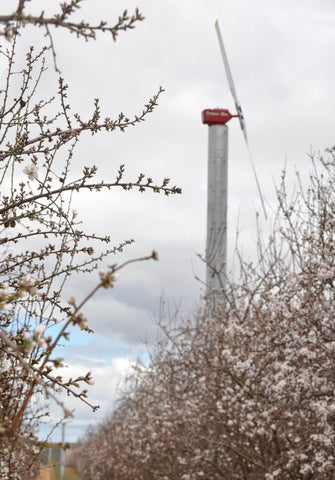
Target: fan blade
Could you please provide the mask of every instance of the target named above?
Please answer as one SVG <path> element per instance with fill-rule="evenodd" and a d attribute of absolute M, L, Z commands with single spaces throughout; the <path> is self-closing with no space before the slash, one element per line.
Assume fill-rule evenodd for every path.
<path fill-rule="evenodd" d="M 225 68 L 229 87 L 234 100 L 236 109 L 239 119 L 242 132 L 247 146 L 249 157 L 252 167 L 257 186 L 258 191 L 260 198 L 264 214 L 267 220 L 267 215 L 264 203 L 264 201 L 259 182 L 251 151 L 249 144 L 248 139 L 245 121 L 241 105 L 238 99 L 236 92 L 234 83 L 229 64 L 222 37 L 220 29 L 218 20 L 215 21 L 215 27 L 218 39 L 223 60 Z"/>
<path fill-rule="evenodd" d="M 264 214 L 266 221 L 267 219 L 267 214 L 264 202 L 263 194 L 262 193 L 258 179 L 258 178 L 253 158 L 251 151 L 250 146 L 246 137 L 245 135 L 248 151 L 249 157 L 251 163 L 254 176 L 256 182 L 259 195 L 261 201 L 262 207 Z"/>
<path fill-rule="evenodd" d="M 241 126 L 243 133 L 247 141 L 247 136 L 242 108 L 237 96 L 234 83 L 229 64 L 227 55 L 225 49 L 221 33 L 218 20 L 215 21 L 215 27 L 218 39 L 223 60 L 226 72 L 229 87 L 232 94 L 237 112 L 238 113 Z"/>

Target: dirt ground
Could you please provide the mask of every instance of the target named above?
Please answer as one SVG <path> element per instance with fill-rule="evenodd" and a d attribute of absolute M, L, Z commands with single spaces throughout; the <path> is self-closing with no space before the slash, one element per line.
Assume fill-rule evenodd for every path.
<path fill-rule="evenodd" d="M 45 467 L 41 467 L 41 470 L 39 476 L 38 476 L 33 480 L 56 480 L 56 475 L 55 475 L 53 467 L 43 466 Z M 81 476 L 79 476 L 75 469 L 72 467 L 66 466 L 65 468 L 65 472 L 63 473 L 70 475 L 73 480 L 83 480 Z"/>
<path fill-rule="evenodd" d="M 56 480 L 56 477 L 54 471 L 52 467 L 42 467 L 40 472 L 39 476 L 37 476 L 35 480 Z"/>

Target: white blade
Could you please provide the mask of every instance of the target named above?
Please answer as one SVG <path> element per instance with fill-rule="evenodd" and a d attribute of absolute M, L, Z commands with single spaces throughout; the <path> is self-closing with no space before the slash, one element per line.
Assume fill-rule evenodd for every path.
<path fill-rule="evenodd" d="M 236 92 L 235 87 L 228 60 L 223 41 L 219 25 L 218 20 L 215 21 L 215 27 L 218 39 L 223 60 L 226 72 L 228 82 L 230 90 L 232 94 L 234 100 L 237 113 L 239 117 L 241 128 L 245 138 L 246 142 L 248 141 L 245 123 L 241 105 L 238 99 Z"/>
<path fill-rule="evenodd" d="M 266 219 L 267 219 L 267 215 L 265 207 L 263 195 L 261 190 L 255 166 L 252 155 L 250 147 L 247 139 L 246 138 L 247 149 L 248 147 L 249 158 L 251 162 L 252 168 L 256 182 L 258 191 L 262 206 L 265 218 Z"/>
<path fill-rule="evenodd" d="M 261 200 L 262 206 L 264 213 L 266 219 L 267 216 L 262 193 L 260 187 L 254 163 L 249 144 L 247 135 L 246 126 L 242 110 L 242 108 L 237 96 L 234 83 L 229 64 L 222 37 L 219 25 L 218 20 L 215 21 L 215 27 L 218 39 L 223 60 L 226 72 L 228 82 L 230 90 L 232 94 L 234 100 L 237 113 L 238 114 L 241 127 L 247 146 L 250 159 L 260 198 Z"/>

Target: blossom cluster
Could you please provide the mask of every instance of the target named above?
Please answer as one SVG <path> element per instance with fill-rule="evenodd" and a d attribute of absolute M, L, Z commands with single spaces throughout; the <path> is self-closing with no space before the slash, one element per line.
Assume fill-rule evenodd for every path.
<path fill-rule="evenodd" d="M 314 170 L 307 193 L 301 191 L 288 203 L 284 184 L 279 191 L 279 208 L 276 226 L 268 244 L 264 246 L 256 268 L 248 263 L 241 263 L 242 278 L 228 283 L 214 307 L 211 299 L 200 308 L 198 313 L 177 323 L 161 324 L 165 334 L 155 347 L 148 368 L 138 365 L 130 376 L 116 407 L 109 419 L 89 431 L 76 448 L 69 455 L 69 459 L 88 480 L 111 478 L 122 480 L 133 478 L 173 480 L 227 479 L 232 480 L 327 480 L 334 478 L 335 454 L 335 217 L 334 169 L 322 159 Z"/>

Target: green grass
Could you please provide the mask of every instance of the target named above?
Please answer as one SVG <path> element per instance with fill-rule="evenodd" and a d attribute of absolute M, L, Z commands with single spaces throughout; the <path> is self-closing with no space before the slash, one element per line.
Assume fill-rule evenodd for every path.
<path fill-rule="evenodd" d="M 73 467 L 65 467 L 64 475 L 63 480 L 84 480 L 75 470 Z M 57 480 L 58 479 L 60 467 L 59 464 L 56 464 L 54 468 L 56 476 Z"/>

